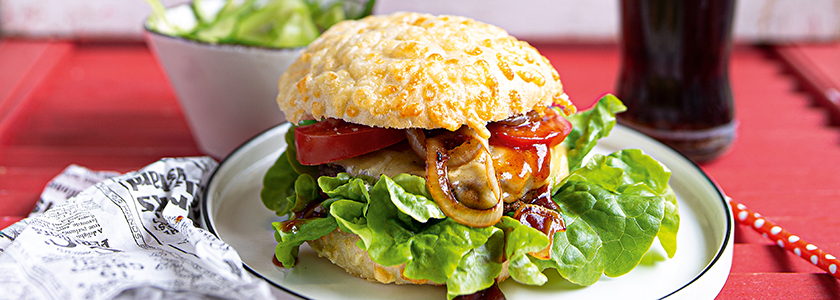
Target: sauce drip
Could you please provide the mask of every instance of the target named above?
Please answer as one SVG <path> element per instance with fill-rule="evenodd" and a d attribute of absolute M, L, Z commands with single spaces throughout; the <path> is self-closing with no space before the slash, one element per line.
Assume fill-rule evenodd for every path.
<path fill-rule="evenodd" d="M 312 219 L 327 217 L 328 211 L 324 207 L 320 205 L 323 201 L 324 197 L 318 197 L 320 198 L 308 202 L 304 208 L 299 211 L 295 212 L 292 219 L 281 222 L 281 230 L 286 233 L 291 232 L 297 232 L 302 225 Z"/>
<path fill-rule="evenodd" d="M 281 222 L 281 230 L 285 233 L 293 233 L 298 231 L 302 224 L 306 223 L 310 219 L 291 219 L 293 220 L 289 220 Z"/>
<path fill-rule="evenodd" d="M 545 144 L 535 144 L 530 147 L 508 147 L 520 155 L 512 155 L 508 156 L 502 161 L 495 161 L 494 164 L 497 174 L 503 173 L 507 173 L 519 178 L 525 178 L 530 175 L 536 182 L 543 182 L 548 178 L 550 171 L 550 158 L 548 149 Z M 505 147 L 507 146 L 495 144 L 491 142 L 494 147 Z"/>
<path fill-rule="evenodd" d="M 559 211 L 559 208 L 555 202 L 551 198 L 551 194 L 548 188 L 548 185 L 543 185 L 542 187 L 532 190 L 522 199 L 524 203 L 538 205 L 552 210 Z"/>
<path fill-rule="evenodd" d="M 551 237 L 555 232 L 565 230 L 565 225 L 563 220 L 557 211 L 545 208 L 537 205 L 529 204 L 523 204 L 517 209 L 513 217 L 521 222 L 520 223 L 538 230 Z"/>
<path fill-rule="evenodd" d="M 561 215 L 558 211 L 534 204 L 523 204 L 518 205 L 513 217 L 518 220 L 521 224 L 531 227 L 540 231 L 545 234 L 549 239 L 549 243 L 547 247 L 537 252 L 530 252 L 531 255 L 539 259 L 548 259 L 552 256 L 550 250 L 553 244 L 553 238 L 555 233 L 559 231 L 565 231 L 566 227 Z"/>
<path fill-rule="evenodd" d="M 312 218 L 326 217 L 327 213 L 328 213 L 324 207 L 320 205 L 323 201 L 324 197 L 319 197 L 319 198 L 311 201 L 307 203 L 305 207 L 299 211 L 295 212 L 294 217 L 295 219 Z"/>
<path fill-rule="evenodd" d="M 524 148 L 520 147 L 512 148 L 501 145 L 493 145 L 493 164 L 496 176 L 499 180 L 502 191 L 502 197 L 505 202 L 509 203 L 520 199 L 527 196 L 533 190 L 546 185 L 549 176 L 551 172 L 550 167 L 550 154 L 546 146 L 541 144 L 538 144 L 533 147 Z"/>

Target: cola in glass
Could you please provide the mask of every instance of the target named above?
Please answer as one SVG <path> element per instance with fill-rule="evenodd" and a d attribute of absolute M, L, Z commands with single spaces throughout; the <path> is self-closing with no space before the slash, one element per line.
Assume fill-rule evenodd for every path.
<path fill-rule="evenodd" d="M 627 105 L 627 111 L 618 116 L 620 123 L 646 134 L 670 146 L 697 162 L 707 162 L 719 156 L 729 148 L 735 138 L 736 123 L 728 70 L 735 0 L 622 0 L 621 5 L 621 45 L 622 65 L 615 94 Z"/>

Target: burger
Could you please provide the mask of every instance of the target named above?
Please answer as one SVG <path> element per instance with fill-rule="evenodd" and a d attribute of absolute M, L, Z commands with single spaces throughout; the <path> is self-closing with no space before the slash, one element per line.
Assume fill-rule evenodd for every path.
<path fill-rule="evenodd" d="M 275 230 L 277 264 L 290 269 L 296 264 L 299 247 L 305 242 L 321 256 L 356 276 L 379 283 L 446 285 L 448 298 L 498 291 L 497 283 L 509 278 L 526 285 L 543 285 L 550 268 L 574 284 L 591 285 L 602 276 L 619 276 L 633 269 L 657 239 L 670 258 L 675 252 L 679 217 L 675 197 L 668 184 L 670 170 L 654 159 L 633 148 L 606 155 L 589 153 L 597 141 L 609 133 L 624 105 L 609 94 L 588 110 L 579 112 L 565 94 L 557 71 L 534 47 L 499 28 L 464 17 L 442 16 L 404 12 L 337 23 L 310 44 L 279 79 L 277 103 L 292 125 L 286 135 L 287 147 L 265 175 L 261 198 L 267 208 L 288 219 L 271 224 Z"/>

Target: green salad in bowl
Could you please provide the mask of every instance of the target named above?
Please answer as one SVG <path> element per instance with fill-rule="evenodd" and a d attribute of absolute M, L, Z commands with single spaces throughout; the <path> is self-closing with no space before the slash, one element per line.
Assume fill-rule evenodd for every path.
<path fill-rule="evenodd" d="M 304 0 L 194 0 L 188 5 L 182 5 L 168 9 L 158 0 L 146 0 L 151 6 L 153 11 L 146 23 L 147 28 L 158 33 L 214 44 L 236 44 L 277 48 L 293 48 L 307 45 L 333 24 L 348 19 L 358 19 L 370 14 L 375 1 L 353 0 L 326 1 Z"/>

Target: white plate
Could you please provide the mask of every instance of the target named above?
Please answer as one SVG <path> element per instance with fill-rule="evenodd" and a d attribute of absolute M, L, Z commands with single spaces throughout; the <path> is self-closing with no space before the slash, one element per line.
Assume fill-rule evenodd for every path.
<path fill-rule="evenodd" d="M 726 200 L 713 182 L 694 164 L 668 147 L 628 128 L 617 125 L 609 137 L 600 141 L 594 152 L 607 153 L 626 148 L 638 148 L 662 162 L 672 170 L 671 184 L 677 195 L 681 220 L 678 236 L 678 251 L 672 259 L 668 259 L 657 241 L 638 267 L 626 275 L 615 278 L 604 277 L 591 287 L 580 287 L 566 281 L 554 271 L 547 271 L 549 282 L 543 287 L 524 286 L 509 279 L 499 286 L 509 299 L 527 299 L 531 300 L 561 297 L 568 299 L 608 299 L 625 298 L 642 299 L 669 298 L 710 299 L 715 297 L 724 285 L 731 266 L 734 222 Z M 259 195 L 264 174 L 286 147 L 284 136 L 290 124 L 283 124 L 260 134 L 242 146 L 222 162 L 210 182 L 202 209 L 206 227 L 238 251 L 247 269 L 288 293 L 302 298 L 323 299 L 445 299 L 445 288 L 426 286 L 401 286 L 372 283 L 352 276 L 318 256 L 306 245 L 301 247 L 298 266 L 291 269 L 277 268 L 272 263 L 273 251 L 276 244 L 270 223 L 279 219 L 262 205 Z"/>

